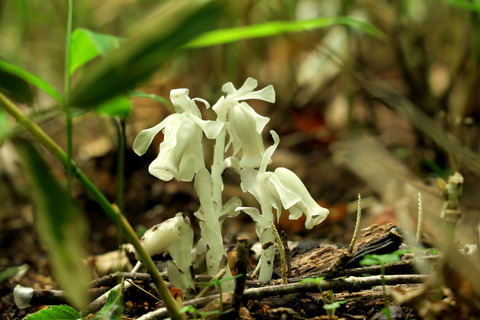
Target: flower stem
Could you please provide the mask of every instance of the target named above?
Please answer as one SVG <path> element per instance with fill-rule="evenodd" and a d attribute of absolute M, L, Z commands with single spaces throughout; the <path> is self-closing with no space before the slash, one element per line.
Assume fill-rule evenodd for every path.
<path fill-rule="evenodd" d="M 28 131 L 36 138 L 38 142 L 42 145 L 57 158 L 66 169 L 71 167 L 73 176 L 75 176 L 79 182 L 99 204 L 113 221 L 133 246 L 150 274 L 161 298 L 167 308 L 172 319 L 184 319 L 184 317 L 180 312 L 175 302 L 153 261 L 140 242 L 135 232 L 130 224 L 126 219 L 108 200 L 103 194 L 88 178 L 58 144 L 57 144 L 35 123 L 23 114 L 10 100 L 0 93 L 0 106 L 13 117 Z"/>

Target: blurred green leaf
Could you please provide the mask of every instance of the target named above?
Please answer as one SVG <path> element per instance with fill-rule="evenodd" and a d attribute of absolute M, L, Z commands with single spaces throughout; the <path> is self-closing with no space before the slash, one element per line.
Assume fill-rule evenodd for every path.
<path fill-rule="evenodd" d="M 71 76 L 77 69 L 100 55 L 104 55 L 119 47 L 121 42 L 124 39 L 112 35 L 97 33 L 86 29 L 81 28 L 74 30 L 71 36 L 71 44 L 70 48 L 71 52 L 71 61 L 69 70 Z"/>
<path fill-rule="evenodd" d="M 106 304 L 102 308 L 102 309 L 98 311 L 92 320 L 121 320 L 123 312 L 123 297 L 118 290 L 113 290 L 109 293 Z"/>
<path fill-rule="evenodd" d="M 6 73 L 16 76 L 21 79 L 35 86 L 49 95 L 54 99 L 60 104 L 63 104 L 63 98 L 59 91 L 54 87 L 44 80 L 37 76 L 28 72 L 20 67 L 1 59 L 0 60 L 0 70 Z"/>
<path fill-rule="evenodd" d="M 458 8 L 460 8 L 466 10 L 480 12 L 480 1 L 476 0 L 471 1 L 465 0 L 442 0 L 442 1 Z"/>
<path fill-rule="evenodd" d="M 10 132 L 10 128 L 7 117 L 5 112 L 1 107 L 0 110 L 0 146 L 3 145 L 3 142 L 5 138 L 9 133 Z"/>
<path fill-rule="evenodd" d="M 24 265 L 12 267 L 6 269 L 1 272 L 0 273 L 0 284 L 5 280 L 8 278 L 24 272 L 28 269 L 28 265 L 24 264 Z"/>
<path fill-rule="evenodd" d="M 82 213 L 73 203 L 70 196 L 65 189 L 54 177 L 39 153 L 31 143 L 18 139 L 15 143 L 32 184 L 32 192 L 35 203 L 35 216 L 36 226 L 41 239 L 48 249 L 55 277 L 59 284 L 65 291 L 67 296 L 74 306 L 80 309 L 88 303 L 88 290 L 89 274 L 83 259 L 85 257 L 86 223 Z"/>
<path fill-rule="evenodd" d="M 43 309 L 22 319 L 24 320 L 72 320 L 83 319 L 80 313 L 79 313 L 73 308 L 67 305 L 59 305 L 55 306 L 51 306 L 47 309 Z"/>
<path fill-rule="evenodd" d="M 221 12 L 220 2 L 214 1 L 201 0 L 197 1 L 170 1 L 160 6 L 152 16 L 145 18 L 143 23 L 135 28 L 119 48 L 110 53 L 107 57 L 94 66 L 86 75 L 79 80 L 72 90 L 70 105 L 79 107 L 92 108 L 113 97 L 131 90 L 155 72 L 157 68 L 175 53 L 184 44 L 206 31 L 214 28 Z"/>
<path fill-rule="evenodd" d="M 327 27 L 335 25 L 345 25 L 362 31 L 376 37 L 383 37 L 383 33 L 369 23 L 348 17 L 325 17 L 310 20 L 292 21 L 276 21 L 242 27 L 210 31 L 203 34 L 186 44 L 185 47 L 190 48 L 203 47 L 227 43 L 246 39 L 273 36 L 285 33 L 293 33 Z"/>
<path fill-rule="evenodd" d="M 33 91 L 28 82 L 27 82 L 20 77 L 11 73 L 1 70 L 0 71 L 0 91 L 14 100 L 22 103 L 29 104 L 33 103 L 34 95 Z"/>
<path fill-rule="evenodd" d="M 107 101 L 103 103 L 96 107 L 96 111 L 100 114 L 106 115 L 110 117 L 118 117 L 122 119 L 128 118 L 131 113 L 132 107 L 131 103 L 129 98 L 123 95 L 121 95 Z"/>
<path fill-rule="evenodd" d="M 139 91 L 132 91 L 129 95 L 130 97 L 135 98 L 147 98 L 152 99 L 167 106 L 169 105 L 168 100 L 155 94 L 150 93 L 146 93 Z"/>

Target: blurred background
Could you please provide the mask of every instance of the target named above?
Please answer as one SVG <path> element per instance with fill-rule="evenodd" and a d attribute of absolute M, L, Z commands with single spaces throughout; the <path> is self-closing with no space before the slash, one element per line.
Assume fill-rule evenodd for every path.
<path fill-rule="evenodd" d="M 219 23 L 219 28 L 239 27 L 273 21 L 291 21 L 330 16 L 346 16 L 367 22 L 382 32 L 380 36 L 373 36 L 363 30 L 339 25 L 316 30 L 247 40 L 204 48 L 183 50 L 167 61 L 139 90 L 168 98 L 171 88 L 190 88 L 190 97 L 201 97 L 213 104 L 222 94 L 221 86 L 230 80 L 238 89 L 248 76 L 258 79 L 260 88 L 272 83 L 278 97 L 274 104 L 251 102 L 256 111 L 271 118 L 266 131 L 273 129 L 280 134 L 281 142 L 271 165 L 288 167 L 299 175 L 316 200 L 332 211 L 327 221 L 307 233 L 301 223 L 281 222 L 279 227 L 287 232 L 291 239 L 314 238 L 348 245 L 355 219 L 357 193 L 362 194 L 364 214 L 362 226 L 391 221 L 408 230 L 415 227 L 419 192 L 423 198 L 425 241 L 432 244 L 441 239 L 442 227 L 440 216 L 443 200 L 436 181 L 458 171 L 465 177 L 462 200 L 463 215 L 456 233 L 459 241 L 472 243 L 479 220 L 478 179 L 480 171 L 479 152 L 480 55 L 479 8 L 476 2 L 449 0 L 337 0 L 246 0 L 230 2 Z M 63 88 L 66 1 L 1 1 L 0 56 L 43 78 L 58 88 Z M 142 158 L 130 151 L 133 139 L 141 130 L 155 125 L 169 114 L 168 108 L 152 99 L 132 98 L 133 111 L 127 122 L 126 189 L 125 214 L 134 227 L 148 227 L 182 211 L 191 215 L 199 206 L 192 187 L 187 183 L 159 181 L 148 174 L 147 168 L 158 152 L 153 146 Z M 34 229 L 30 193 L 13 147 L 7 140 L 0 150 L 0 238 L 1 246 L 0 265 L 35 261 L 40 251 Z M 79 165 L 111 201 L 115 201 L 116 167 L 116 124 L 109 118 L 90 112 L 74 119 L 74 156 Z M 163 1 L 143 0 L 75 1 L 73 26 L 123 37 Z M 117 244 L 117 229 L 82 189 L 76 186 L 75 196 L 91 219 L 90 252 L 98 254 L 115 248 Z M 19 96 L 16 103 L 61 144 L 65 146 L 64 118 L 52 99 L 39 92 L 29 108 Z M 247 230 L 254 236 L 254 226 L 246 227 L 247 217 L 242 216 L 225 224 L 226 241 Z M 240 194 L 235 175 L 226 171 L 225 197 Z M 63 169 L 53 158 L 46 156 L 59 177 L 64 177 Z M 212 118 L 213 114 L 206 110 L 204 118 Z M 265 143 L 270 146 L 272 140 L 266 134 Z M 162 138 L 160 134 L 156 141 L 157 147 Z"/>

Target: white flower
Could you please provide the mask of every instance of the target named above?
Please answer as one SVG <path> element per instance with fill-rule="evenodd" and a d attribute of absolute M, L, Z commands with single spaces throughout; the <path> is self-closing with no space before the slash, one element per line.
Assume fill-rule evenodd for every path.
<path fill-rule="evenodd" d="M 297 175 L 288 169 L 280 167 L 273 172 L 266 171 L 266 167 L 274 151 L 279 143 L 279 138 L 275 131 L 270 131 L 274 140 L 274 144 L 266 150 L 259 170 L 247 168 L 242 170 L 241 174 L 242 184 L 242 189 L 254 195 L 260 203 L 268 201 L 272 207 L 276 209 L 278 220 L 283 208 L 290 211 L 289 220 L 297 220 L 303 213 L 306 217 L 305 228 L 310 229 L 320 223 L 327 217 L 329 210 L 322 207 L 313 199 L 306 188 L 303 183 Z M 254 217 L 257 222 L 263 221 L 255 212 Z M 245 207 L 240 209 L 251 215 L 252 211 L 245 210 Z M 270 226 L 265 224 L 264 229 Z M 266 224 L 272 222 L 264 221 Z"/>
<path fill-rule="evenodd" d="M 240 161 L 240 167 L 249 167 L 254 168 L 259 166 L 264 152 L 265 151 L 261 134 L 269 119 L 268 117 L 264 117 L 257 114 L 255 110 L 245 102 L 239 102 L 245 100 L 256 99 L 271 102 L 275 102 L 275 93 L 272 85 L 270 85 L 258 91 L 252 91 L 257 87 L 258 83 L 254 78 L 248 78 L 245 82 L 242 87 L 237 90 L 231 82 L 225 84 L 222 89 L 227 95 L 221 98 L 212 108 L 218 114 L 218 121 L 225 121 L 227 125 L 226 127 L 230 137 L 229 145 L 232 144 L 234 155 L 242 149 L 242 158 Z"/>
<path fill-rule="evenodd" d="M 162 130 L 164 134 L 164 139 L 160 146 L 160 151 L 158 157 L 149 165 L 149 172 L 154 176 L 164 181 L 168 181 L 175 177 L 177 180 L 186 181 L 191 181 L 198 170 L 204 166 L 204 161 L 202 147 L 203 130 L 208 139 L 214 139 L 220 132 L 224 124 L 220 122 L 202 120 L 200 112 L 195 101 L 201 101 L 209 108 L 208 103 L 201 99 L 190 99 L 188 96 L 188 89 L 177 89 L 171 91 L 170 97 L 176 110 L 175 114 L 170 115 L 157 125 L 151 128 L 141 131 L 136 138 L 133 145 L 134 151 L 139 155 L 143 155 L 151 144 L 155 136 Z"/>

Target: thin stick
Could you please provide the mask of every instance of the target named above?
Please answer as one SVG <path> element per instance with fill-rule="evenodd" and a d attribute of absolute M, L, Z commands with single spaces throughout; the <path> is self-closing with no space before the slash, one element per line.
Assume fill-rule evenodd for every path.
<path fill-rule="evenodd" d="M 314 292 L 318 292 L 318 288 L 317 283 L 309 282 L 303 283 L 294 283 L 248 289 L 244 291 L 244 299 L 251 300 L 260 299 L 265 297 L 282 295 L 294 293 Z M 382 281 L 381 276 L 370 276 L 366 277 L 354 277 L 326 280 L 321 281 L 322 289 L 326 291 L 330 290 L 355 291 L 360 291 L 368 288 L 369 289 L 373 286 L 378 286 L 382 285 Z M 384 283 L 387 285 L 408 284 L 425 282 L 430 277 L 427 275 L 391 275 L 384 277 Z M 207 297 L 186 301 L 183 306 L 192 305 L 198 308 L 205 306 L 210 302 L 219 298 L 218 294 Z M 137 318 L 137 320 L 152 320 L 165 318 L 168 314 L 166 308 L 161 308 Z"/>
<path fill-rule="evenodd" d="M 355 224 L 354 231 L 351 242 L 349 248 L 349 253 L 352 254 L 355 243 L 357 239 L 361 221 L 361 197 L 360 193 L 358 193 L 357 210 L 356 220 Z"/>
<path fill-rule="evenodd" d="M 417 223 L 416 238 L 416 242 L 419 243 L 421 239 L 422 232 L 423 216 L 423 212 L 422 195 L 420 191 L 418 194 L 418 208 L 417 219 L 418 217 Z"/>

